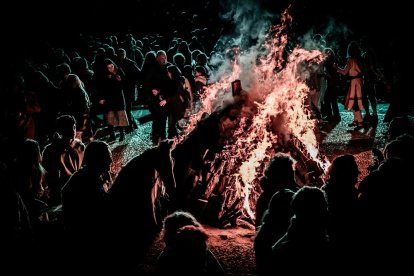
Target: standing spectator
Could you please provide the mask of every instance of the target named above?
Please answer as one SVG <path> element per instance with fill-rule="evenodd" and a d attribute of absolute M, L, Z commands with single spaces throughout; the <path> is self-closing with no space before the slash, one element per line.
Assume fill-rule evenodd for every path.
<path fill-rule="evenodd" d="M 80 139 L 93 137 L 90 127 L 90 109 L 91 103 L 87 92 L 86 91 L 83 83 L 77 75 L 73 74 L 68 74 L 67 78 L 63 82 L 62 80 L 61 86 L 63 94 L 63 108 L 62 113 L 74 116 L 76 123 L 76 130 L 77 132 L 76 137 Z"/>
<path fill-rule="evenodd" d="M 323 70 L 325 77 L 326 85 L 326 89 L 324 95 L 322 107 L 322 111 L 323 119 L 327 119 L 329 121 L 339 122 L 341 119 L 338 105 L 339 83 L 339 75 L 336 71 L 334 64 L 338 62 L 338 59 L 334 52 L 331 48 L 325 48 L 324 52 L 327 56 L 323 64 Z"/>
<path fill-rule="evenodd" d="M 3 107 L 6 112 L 9 119 L 5 120 L 6 125 L 2 126 L 9 132 L 5 132 L 5 135 L 11 135 L 10 142 L 20 142 L 27 138 L 31 139 L 35 138 L 36 129 L 35 125 L 34 114 L 40 112 L 41 108 L 38 102 L 36 95 L 33 91 L 28 91 L 25 87 L 25 79 L 21 76 L 15 76 L 12 80 L 10 89 L 6 95 L 5 103 L 9 103 Z"/>
<path fill-rule="evenodd" d="M 185 64 L 186 66 L 186 60 L 185 56 L 181 53 L 177 52 L 179 53 L 174 54 L 173 57 L 173 62 L 182 72 L 184 69 Z"/>
<path fill-rule="evenodd" d="M 173 65 L 167 66 L 168 75 L 170 79 L 168 88 L 165 94 L 167 96 L 168 118 L 168 138 L 172 139 L 178 135 L 177 126 L 179 120 L 184 118 L 186 110 L 190 107 L 190 103 L 191 99 L 190 92 L 184 89 L 185 80 L 177 66 Z"/>
<path fill-rule="evenodd" d="M 147 105 L 151 94 L 152 88 L 152 84 L 157 86 L 161 85 L 155 80 L 153 81 L 154 75 L 153 77 L 154 72 L 159 65 L 156 58 L 156 52 L 154 51 L 150 51 L 145 54 L 145 60 L 144 58 L 143 64 L 141 68 L 142 82 L 142 86 L 138 95 L 138 103 Z"/>
<path fill-rule="evenodd" d="M 212 70 L 208 64 L 208 59 L 207 55 L 203 52 L 200 52 L 196 57 L 195 68 L 196 66 L 200 66 L 204 67 L 205 71 L 205 74 L 206 78 L 209 78 L 212 72 Z"/>
<path fill-rule="evenodd" d="M 359 47 L 356 41 L 352 41 L 348 44 L 347 53 L 347 62 L 345 68 L 339 68 L 335 65 L 338 73 L 349 76 L 350 80 L 350 84 L 346 98 L 345 109 L 349 110 L 353 109 L 354 121 L 347 126 L 355 126 L 357 130 L 363 127 L 363 120 L 361 112 L 364 108 L 362 98 L 363 97 L 362 90 L 363 81 L 362 76 L 362 69 L 361 52 Z"/>
<path fill-rule="evenodd" d="M 167 102 L 164 95 L 162 95 L 159 88 L 153 88 L 151 92 L 149 104 L 149 110 L 152 116 L 152 124 L 151 139 L 154 145 L 158 145 L 160 141 L 164 140 L 166 137 L 167 108 L 166 105 Z"/>
<path fill-rule="evenodd" d="M 406 68 L 409 63 L 407 62 L 406 55 L 404 55 L 405 51 L 398 52 L 394 52 L 391 63 L 392 73 L 390 77 L 388 89 L 389 95 L 389 101 L 390 103 L 383 120 L 386 123 L 390 123 L 394 117 L 404 117 L 408 118 L 409 110 L 412 104 L 411 95 L 411 78 L 410 74 L 411 70 Z"/>
<path fill-rule="evenodd" d="M 130 125 L 127 128 L 127 132 L 131 132 L 133 129 L 137 129 L 137 124 L 135 119 L 132 114 L 132 106 L 135 101 L 137 92 L 137 87 L 141 78 L 141 71 L 136 62 L 131 59 L 127 57 L 126 50 L 122 48 L 117 49 L 118 63 L 119 66 L 125 74 L 123 82 L 123 88 L 125 100 L 126 112 L 128 119 Z"/>
<path fill-rule="evenodd" d="M 114 127 L 117 127 L 120 133 L 119 141 L 124 141 L 124 128 L 129 125 L 128 116 L 127 118 L 126 110 L 124 94 L 123 89 L 123 83 L 125 75 L 122 70 L 118 68 L 116 64 L 110 59 L 105 59 L 106 69 L 106 76 L 104 80 L 104 85 L 103 94 L 99 103 L 103 105 L 106 111 L 105 114 L 106 121 L 109 131 L 110 137 L 110 141 L 115 141 L 115 136 Z"/>
<path fill-rule="evenodd" d="M 363 101 L 365 112 L 364 121 L 369 122 L 378 123 L 377 110 L 376 87 L 378 82 L 381 78 L 382 74 L 379 68 L 378 61 L 374 50 L 370 44 L 368 37 L 365 36 L 360 39 L 360 45 L 362 52 L 362 58 L 364 71 L 363 74 L 364 84 L 362 92 L 363 96 Z M 371 115 L 369 106 L 371 105 L 372 113 Z"/>
<path fill-rule="evenodd" d="M 168 75 L 167 67 L 172 64 L 168 62 L 168 58 L 166 52 L 162 50 L 158 50 L 156 53 L 156 61 L 154 64 L 152 55 L 150 52 L 146 58 L 147 59 L 143 64 L 147 66 L 145 74 L 148 74 L 148 83 L 151 85 L 155 85 L 162 90 L 160 91 L 165 94 L 167 89 L 169 85 L 170 79 Z M 149 87 L 149 91 L 150 93 L 153 87 Z"/>

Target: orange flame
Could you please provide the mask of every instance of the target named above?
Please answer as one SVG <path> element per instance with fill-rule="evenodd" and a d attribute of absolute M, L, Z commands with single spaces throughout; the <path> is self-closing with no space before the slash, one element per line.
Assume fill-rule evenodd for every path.
<path fill-rule="evenodd" d="M 209 85 L 201 98 L 202 106 L 201 110 L 191 116 L 185 134 L 191 132 L 204 113 L 210 113 L 232 101 L 230 86 L 232 81 L 239 79 L 249 87 L 248 93 L 257 109 L 252 119 L 247 123 L 245 118 L 240 119 L 239 128 L 235 130 L 234 135 L 238 139 L 234 144 L 225 146 L 226 153 L 219 153 L 221 159 L 228 157 L 225 170 L 231 174 L 228 179 L 229 188 L 225 191 L 227 199 L 224 204 L 231 205 L 237 198 L 242 201 L 242 212 L 253 220 L 255 203 L 261 191 L 258 187 L 258 179 L 263 172 L 265 165 L 270 159 L 278 143 L 291 136 L 295 137 L 304 145 L 309 156 L 325 170 L 329 164 L 327 160 L 320 156 L 317 141 L 314 130 L 316 123 L 311 117 L 307 105 L 307 101 L 309 89 L 305 82 L 309 75 L 308 64 L 318 64 L 325 58 L 319 50 L 306 50 L 296 46 L 284 60 L 288 39 L 286 28 L 293 20 L 286 10 L 282 15 L 281 23 L 270 28 L 264 41 L 260 46 L 262 53 L 259 57 L 249 52 L 236 51 L 236 58 L 229 60 L 223 65 L 224 69 L 215 83 Z M 240 63 L 249 64 L 247 68 Z M 245 81 L 244 76 L 248 76 L 248 82 Z"/>

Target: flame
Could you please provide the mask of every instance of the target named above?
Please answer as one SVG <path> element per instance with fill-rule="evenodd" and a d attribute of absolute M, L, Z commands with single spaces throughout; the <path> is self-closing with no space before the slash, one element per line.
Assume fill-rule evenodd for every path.
<path fill-rule="evenodd" d="M 293 20 L 287 9 L 282 15 L 280 24 L 271 26 L 262 43 L 257 47 L 261 49 L 261 53 L 258 57 L 253 50 L 244 52 L 238 48 L 228 49 L 227 55 L 231 50 L 231 58 L 227 59 L 220 69 L 220 73 L 215 82 L 209 85 L 201 98 L 201 109 L 190 117 L 184 136 L 192 131 L 205 112 L 210 114 L 216 109 L 224 106 L 233 101 L 230 89 L 231 82 L 237 79 L 249 85 L 248 94 L 254 107 L 247 107 L 242 112 L 253 116 L 242 116 L 233 134 L 237 138 L 234 143 L 226 145 L 222 152 L 216 154 L 216 163 L 221 162 L 219 168 L 221 177 L 216 177 L 211 181 L 227 181 L 227 187 L 224 194 L 223 212 L 237 206 L 245 217 L 254 219 L 255 204 L 261 192 L 258 183 L 265 167 L 277 148 L 281 146 L 290 137 L 296 137 L 304 147 L 309 156 L 313 160 L 325 171 L 329 164 L 326 158 L 320 156 L 317 141 L 314 130 L 317 122 L 311 118 L 308 105 L 308 96 L 309 88 L 306 83 L 309 73 L 310 66 L 319 64 L 325 58 L 319 50 L 306 50 L 297 46 L 288 52 L 287 47 L 288 40 L 287 28 Z"/>

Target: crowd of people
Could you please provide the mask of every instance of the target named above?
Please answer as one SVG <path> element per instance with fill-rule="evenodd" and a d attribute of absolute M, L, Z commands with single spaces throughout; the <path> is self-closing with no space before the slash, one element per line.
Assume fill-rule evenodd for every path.
<path fill-rule="evenodd" d="M 198 110 L 201 97 L 214 67 L 208 58 L 221 49 L 206 49 L 198 29 L 188 38 L 173 37 L 169 40 L 157 35 L 137 38 L 130 34 L 120 37 L 111 35 L 100 38 L 91 37 L 84 48 L 70 49 L 51 47 L 43 49 L 48 55 L 29 57 L 20 64 L 13 64 L 9 70 L 2 103 L 1 160 L 1 181 L 4 193 L 1 201 L 6 233 L 3 237 L 10 267 L 18 272 L 36 271 L 53 274 L 76 273 L 81 268 L 90 273 L 110 274 L 129 266 L 137 258 L 143 258 L 157 235 L 163 230 L 165 249 L 159 257 L 158 274 L 205 275 L 225 275 L 224 268 L 208 247 L 208 234 L 190 210 L 175 210 L 176 189 L 180 184 L 175 181 L 170 141 L 180 134 L 180 121 Z M 314 182 L 300 187 L 295 180 L 295 161 L 289 155 L 277 153 L 267 167 L 260 183 L 262 191 L 256 206 L 256 233 L 254 245 L 258 276 L 288 271 L 292 273 L 306 271 L 328 274 L 340 267 L 350 271 L 359 268 L 380 270 L 379 262 L 385 266 L 393 256 L 402 261 L 400 246 L 410 240 L 409 224 L 410 194 L 405 186 L 412 163 L 414 140 L 408 120 L 408 103 L 404 99 L 404 84 L 396 61 L 392 77 L 387 84 L 391 92 L 390 106 L 383 121 L 390 122 L 388 143 L 377 164 L 373 164 L 371 173 L 357 186 L 359 171 L 353 155 L 346 154 L 336 157 L 328 171 L 325 185 L 318 187 Z M 346 58 L 338 59 L 336 51 L 319 41 L 319 48 L 327 57 L 310 76 L 309 84 L 313 93 L 309 99 L 318 120 L 339 123 L 338 95 L 346 90 L 344 107 L 354 112 L 354 119 L 348 126 L 360 129 L 366 124 L 378 124 L 375 86 L 384 78 L 365 37 L 359 42 L 349 42 Z M 109 168 L 113 162 L 109 144 L 117 139 L 121 142 L 140 126 L 132 112 L 134 105 L 143 105 L 149 109 L 152 118 L 151 141 L 155 147 L 134 158 L 112 179 Z M 131 184 L 131 176 L 140 176 L 140 188 Z M 104 128 L 108 134 L 96 140 L 96 132 Z M 399 270 L 405 264 L 394 263 Z M 111 265 L 101 263 L 110 258 Z M 349 76 L 345 82 L 340 75 Z"/>

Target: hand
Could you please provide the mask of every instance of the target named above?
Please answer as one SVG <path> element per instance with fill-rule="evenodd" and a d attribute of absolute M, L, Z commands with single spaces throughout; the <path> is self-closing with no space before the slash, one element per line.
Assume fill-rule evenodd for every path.
<path fill-rule="evenodd" d="M 102 98 L 100 101 L 99 99 L 99 104 L 103 105 L 105 102 L 104 98 L 103 100 Z"/>
<path fill-rule="evenodd" d="M 162 100 L 159 104 L 161 106 L 165 106 L 167 102 L 166 100 Z"/>

